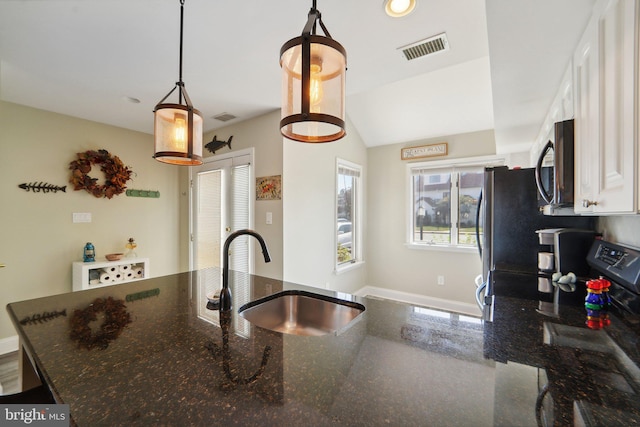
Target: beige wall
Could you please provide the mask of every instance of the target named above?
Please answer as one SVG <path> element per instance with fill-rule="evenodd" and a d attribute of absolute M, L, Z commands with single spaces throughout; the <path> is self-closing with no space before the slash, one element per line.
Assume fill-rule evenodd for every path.
<path fill-rule="evenodd" d="M 305 144 L 288 140 L 284 141 L 284 181 L 283 188 L 284 210 L 284 279 L 296 283 L 348 292 L 353 292 L 365 285 L 368 261 L 365 247 L 365 265 L 338 275 L 334 274 L 336 249 L 335 237 L 336 233 L 336 159 L 340 158 L 361 165 L 363 169 L 363 183 L 364 207 L 368 191 L 367 177 L 368 173 L 366 148 L 354 127 L 347 121 L 346 128 L 347 136 L 336 142 L 321 144 Z M 367 208 L 362 214 L 363 230 L 367 229 Z"/>
<path fill-rule="evenodd" d="M 134 237 L 138 243 L 138 255 L 150 258 L 152 276 L 172 274 L 180 270 L 178 188 L 178 168 L 153 161 L 153 143 L 151 135 L 135 132 L 0 101 L 0 263 L 7 265 L 0 269 L 0 339 L 16 334 L 4 308 L 7 303 L 71 291 L 71 262 L 82 260 L 83 247 L 88 240 L 94 243 L 99 258 L 110 252 L 123 251 L 128 237 Z M 70 174 L 68 167 L 77 154 L 90 149 L 105 149 L 118 157 L 135 172 L 134 179 L 127 184 L 128 188 L 158 190 L 161 196 L 157 199 L 128 197 L 122 194 L 111 199 L 98 199 L 84 191 L 73 191 L 68 182 Z M 18 188 L 19 183 L 40 181 L 61 186 L 67 185 L 66 193 L 35 194 Z M 73 212 L 87 212 L 92 214 L 92 223 L 72 223 Z M 90 175 L 103 181 L 100 169 L 94 166 Z"/>
<path fill-rule="evenodd" d="M 400 148 L 442 142 L 448 142 L 449 153 L 446 159 L 450 159 L 495 154 L 494 135 L 493 131 L 482 131 L 402 144 L 375 147 L 368 150 L 368 197 L 367 268 L 367 285 L 393 290 L 475 304 L 474 277 L 482 272 L 481 263 L 478 252 L 464 253 L 435 250 L 425 250 L 407 249 L 406 244 L 407 204 L 407 162 L 400 159 Z M 437 275 L 445 275 L 445 286 L 437 285 Z"/>

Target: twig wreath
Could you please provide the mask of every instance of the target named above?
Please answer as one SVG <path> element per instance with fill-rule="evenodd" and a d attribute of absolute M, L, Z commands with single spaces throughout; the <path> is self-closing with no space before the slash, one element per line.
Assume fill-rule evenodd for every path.
<path fill-rule="evenodd" d="M 112 156 L 107 150 L 102 149 L 98 150 L 91 150 L 77 154 L 78 158 L 70 163 L 69 169 L 73 171 L 69 182 L 73 184 L 76 191 L 83 189 L 98 198 L 105 197 L 110 199 L 115 195 L 123 193 L 126 188 L 126 183 L 131 177 L 132 171 L 116 156 Z M 91 171 L 92 165 L 100 165 L 100 169 L 105 175 L 105 184 L 97 184 L 97 178 L 93 178 L 87 174 Z"/>
<path fill-rule="evenodd" d="M 90 350 L 96 347 L 102 349 L 106 349 L 111 341 L 116 339 L 127 325 L 131 322 L 131 316 L 127 311 L 123 300 L 117 300 L 111 297 L 105 299 L 98 298 L 84 310 L 75 310 L 70 320 L 71 326 L 71 330 L 70 335 L 71 339 L 78 342 L 79 346 L 84 347 Z M 98 330 L 94 333 L 89 324 L 98 319 L 97 313 L 104 313 L 104 320 Z"/>

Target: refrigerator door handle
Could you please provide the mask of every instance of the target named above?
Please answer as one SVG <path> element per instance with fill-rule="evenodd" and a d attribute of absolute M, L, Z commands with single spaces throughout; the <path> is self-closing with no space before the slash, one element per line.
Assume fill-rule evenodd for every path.
<path fill-rule="evenodd" d="M 483 197 L 483 192 L 481 188 L 477 203 L 476 218 L 476 240 L 479 254 L 481 261 L 483 254 L 482 243 L 480 237 L 480 224 L 481 212 Z"/>
<path fill-rule="evenodd" d="M 553 196 L 550 195 L 544 187 L 542 180 L 541 174 L 542 170 L 542 164 L 545 157 L 549 149 L 553 149 L 554 145 L 551 141 L 548 141 L 539 156 L 535 169 L 535 178 L 537 187 L 539 192 L 541 196 L 547 204 L 553 204 Z"/>

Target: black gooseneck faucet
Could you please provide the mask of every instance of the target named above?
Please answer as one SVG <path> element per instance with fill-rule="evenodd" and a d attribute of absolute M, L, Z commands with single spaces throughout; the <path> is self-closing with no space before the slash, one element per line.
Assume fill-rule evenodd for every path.
<path fill-rule="evenodd" d="M 261 246 L 262 252 L 264 257 L 264 261 L 267 263 L 271 261 L 267 246 L 263 238 L 255 231 L 247 229 L 243 229 L 234 232 L 229 235 L 225 241 L 223 248 L 224 259 L 223 262 L 222 285 L 222 289 L 220 294 L 219 307 L 219 311 L 230 311 L 232 308 L 232 301 L 231 292 L 229 288 L 229 247 L 234 239 L 242 235 L 250 235 L 257 239 Z"/>

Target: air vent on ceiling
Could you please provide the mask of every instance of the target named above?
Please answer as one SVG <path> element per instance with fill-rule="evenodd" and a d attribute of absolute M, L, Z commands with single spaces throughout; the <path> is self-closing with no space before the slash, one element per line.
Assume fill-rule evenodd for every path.
<path fill-rule="evenodd" d="M 237 117 L 233 115 L 225 112 L 215 116 L 212 117 L 215 119 L 224 122 L 226 122 L 236 118 Z"/>
<path fill-rule="evenodd" d="M 413 60 L 428 55 L 444 51 L 449 50 L 449 45 L 446 33 L 437 35 L 400 48 L 403 54 L 407 60 Z"/>

